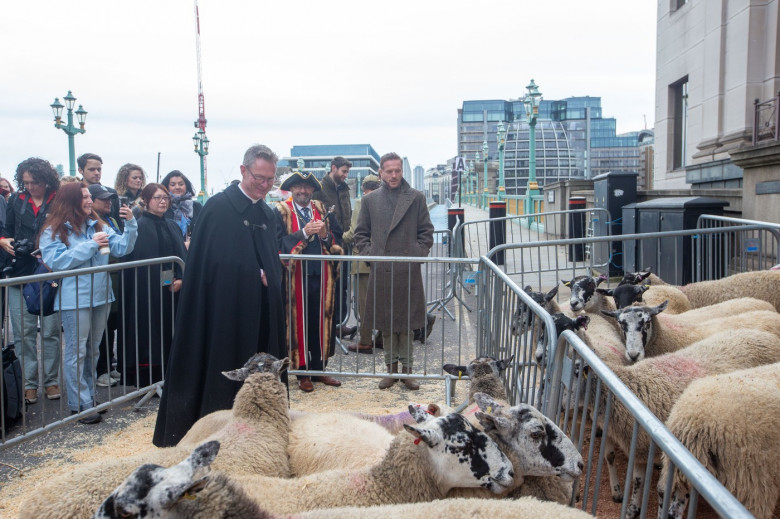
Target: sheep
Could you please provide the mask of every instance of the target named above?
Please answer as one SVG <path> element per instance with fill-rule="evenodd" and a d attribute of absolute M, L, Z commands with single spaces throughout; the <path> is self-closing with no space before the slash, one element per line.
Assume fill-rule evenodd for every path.
<path fill-rule="evenodd" d="M 501 493 L 514 482 L 511 463 L 487 434 L 478 430 L 459 414 L 428 419 L 424 410 L 410 406 L 409 412 L 425 422 L 417 426 L 405 425 L 407 432 L 395 438 L 387 454 L 378 465 L 357 471 L 330 471 L 296 479 L 285 479 L 231 474 L 229 478 L 242 487 L 251 504 L 261 503 L 269 513 L 290 514 L 318 508 L 425 502 L 443 498 L 447 491 L 456 486 L 489 488 L 493 493 Z M 144 506 L 152 515 L 167 509 L 173 517 L 224 517 L 233 505 L 233 497 L 211 479 L 206 481 L 196 499 L 187 499 L 186 489 L 180 493 L 151 491 L 147 483 L 157 481 L 144 472 L 133 473 L 128 482 L 105 499 L 106 509 L 113 503 L 137 503 L 133 506 Z M 154 497 L 163 496 L 175 502 L 144 502 L 138 505 L 137 500 L 149 495 Z"/>
<path fill-rule="evenodd" d="M 696 317 L 677 319 L 659 315 L 667 306 L 665 302 L 655 307 L 639 306 L 631 306 L 618 311 L 601 311 L 605 315 L 615 318 L 621 327 L 625 340 L 625 353 L 629 362 L 635 362 L 647 356 L 653 356 L 678 350 L 720 330 L 741 328 L 763 330 L 780 336 L 780 314 L 773 311 L 753 311 L 706 321 Z M 722 306 L 719 311 L 724 311 Z"/>
<path fill-rule="evenodd" d="M 633 285 L 646 284 L 655 286 L 662 285 L 669 285 L 659 277 L 651 272 L 650 267 L 645 271 L 636 272 L 630 273 L 626 272 L 617 286 L 629 285 L 627 284 Z"/>
<path fill-rule="evenodd" d="M 200 477 L 203 470 L 215 457 L 218 441 L 198 447 L 184 462 L 170 468 L 148 465 L 139 468 L 103 502 L 93 519 L 118 519 L 131 516 L 140 519 L 150 518 L 211 517 L 206 514 L 237 519 L 283 519 L 262 509 L 260 505 L 249 497 L 242 487 L 224 473 L 207 474 Z M 545 503 L 528 497 L 516 500 L 445 499 L 427 503 L 322 509 L 313 510 L 294 515 L 302 519 L 328 519 L 335 517 L 350 519 L 381 517 L 391 519 L 447 519 L 483 516 L 499 519 L 521 517 L 549 517 L 553 519 L 584 519 L 591 516 L 584 512 L 554 503 Z"/>
<path fill-rule="evenodd" d="M 563 331 L 568 330 L 578 331 L 579 330 L 587 330 L 592 317 L 585 315 L 579 315 L 573 319 L 562 313 L 557 313 L 552 315 L 553 320 L 556 328 L 556 336 L 560 336 Z M 535 357 L 539 365 L 543 364 L 545 360 L 545 353 L 547 349 L 547 339 L 544 326 L 541 329 L 537 342 Z"/>
<path fill-rule="evenodd" d="M 507 394 L 502 380 L 499 378 L 501 373 L 511 365 L 514 355 L 501 360 L 488 356 L 482 356 L 472 360 L 467 366 L 450 364 L 445 364 L 442 369 L 451 375 L 461 377 L 464 373 L 470 378 L 469 394 L 469 402 L 474 402 L 474 394 L 479 392 L 487 394 L 494 398 L 502 400 L 507 400 Z"/>
<path fill-rule="evenodd" d="M 237 380 L 247 376 L 235 399 L 231 423 L 213 434 L 210 439 L 220 441 L 222 452 L 214 467 L 233 473 L 245 472 L 280 477 L 290 477 L 290 467 L 287 454 L 289 425 L 287 392 L 279 377 L 289 363 L 288 359 L 277 360 L 269 355 L 262 353 L 252 357 L 243 368 L 224 374 Z M 140 465 L 146 463 L 169 465 L 185 457 L 193 449 L 183 446 L 157 448 L 126 458 L 104 460 L 80 466 L 62 476 L 43 483 L 28 497 L 19 516 L 33 518 L 67 516 L 88 516 L 99 506 L 100 500 L 120 483 L 124 477 Z"/>
<path fill-rule="evenodd" d="M 634 395 L 638 397 L 659 420 L 665 421 L 674 404 L 689 384 L 696 379 L 709 375 L 718 374 L 780 361 L 780 338 L 773 334 L 761 331 L 746 333 L 742 330 L 730 330 L 717 333 L 676 352 L 646 359 L 629 366 L 614 364 L 608 365 Z M 612 499 L 619 502 L 623 499 L 614 462 L 614 444 L 618 445 L 625 453 L 629 452 L 635 417 L 615 398 L 608 427 L 606 444 L 602 453 L 608 466 Z M 628 516 L 638 515 L 650 440 L 647 434 L 640 430 L 633 469 L 633 490 Z M 599 403 L 595 402 L 596 384 L 591 384 L 591 394 L 584 396 L 592 408 L 605 409 L 608 396 L 603 390 L 600 394 Z M 598 425 L 603 425 L 603 415 L 597 418 Z M 585 393 L 580 387 L 580 395 Z"/>
<path fill-rule="evenodd" d="M 776 310 L 780 313 L 780 270 L 770 270 L 766 271 L 758 271 L 736 274 L 717 280 L 692 283 L 679 288 L 685 294 L 693 308 L 698 308 L 738 297 L 751 297 L 764 300 L 772 303 Z"/>
<path fill-rule="evenodd" d="M 576 312 L 582 311 L 589 312 L 597 311 L 610 303 L 602 301 L 602 295 L 597 290 L 598 285 L 607 279 L 606 275 L 602 275 L 596 276 L 578 276 L 569 281 L 561 281 L 563 285 L 571 288 L 571 294 L 569 304 L 571 311 Z"/>
<path fill-rule="evenodd" d="M 780 382 L 780 364 L 776 363 L 703 378 L 693 382 L 677 400 L 666 422 L 667 427 L 706 468 L 757 518 L 770 519 L 780 496 Z M 687 504 L 689 485 L 684 475 L 677 470 L 673 480 L 670 508 L 666 514 L 662 509 L 664 489 L 671 467 L 669 459 L 664 455 L 663 467 L 658 487 L 659 495 L 659 517 L 681 518 Z"/>
<path fill-rule="evenodd" d="M 535 315 L 522 300 L 518 296 L 516 310 L 514 311 L 511 322 L 511 331 L 512 335 L 518 336 L 526 330 L 530 329 L 534 320 Z M 560 307 L 554 298 L 558 292 L 559 286 L 557 285 L 546 293 L 534 291 L 529 284 L 523 289 L 532 299 L 549 313 L 553 313 L 560 312 Z"/>

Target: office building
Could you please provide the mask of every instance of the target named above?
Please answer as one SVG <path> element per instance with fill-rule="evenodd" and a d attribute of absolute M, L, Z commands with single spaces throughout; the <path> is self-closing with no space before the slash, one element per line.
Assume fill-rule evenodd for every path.
<path fill-rule="evenodd" d="M 324 175 L 330 171 L 330 161 L 337 156 L 342 156 L 352 163 L 348 179 L 361 179 L 369 174 L 378 175 L 380 157 L 370 144 L 353 144 L 349 145 L 296 145 L 291 148 L 290 156 L 281 158 L 279 164 L 288 166 L 293 169 L 297 169 L 297 159 L 304 159 L 303 171 L 312 171 L 318 179 L 322 179 Z"/>

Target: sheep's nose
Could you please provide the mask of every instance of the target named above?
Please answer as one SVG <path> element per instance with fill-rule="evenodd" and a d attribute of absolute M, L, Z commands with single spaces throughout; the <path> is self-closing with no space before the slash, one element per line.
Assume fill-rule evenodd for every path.
<path fill-rule="evenodd" d="M 584 463 L 581 461 L 580 460 L 577 464 L 577 465 L 581 472 L 584 468 Z"/>
<path fill-rule="evenodd" d="M 639 353 L 627 353 L 628 356 L 630 361 L 632 362 L 636 362 L 638 359 L 640 355 Z"/>

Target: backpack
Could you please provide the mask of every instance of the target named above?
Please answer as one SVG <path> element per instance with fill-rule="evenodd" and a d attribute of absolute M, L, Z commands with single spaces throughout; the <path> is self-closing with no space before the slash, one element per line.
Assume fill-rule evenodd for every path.
<path fill-rule="evenodd" d="M 4 430 L 8 430 L 13 423 L 21 417 L 24 405 L 23 388 L 23 382 L 21 364 L 15 353 L 14 345 L 10 344 L 2 349 L 2 372 L 0 376 L 2 383 L 0 387 L 0 391 L 2 391 L 2 407 L 4 414 Z"/>

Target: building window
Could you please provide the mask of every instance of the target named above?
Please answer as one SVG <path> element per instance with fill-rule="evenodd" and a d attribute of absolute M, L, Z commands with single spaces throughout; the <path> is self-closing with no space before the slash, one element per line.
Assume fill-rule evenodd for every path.
<path fill-rule="evenodd" d="M 670 95 L 671 119 L 672 133 L 671 131 L 672 167 L 673 170 L 684 168 L 686 164 L 685 160 L 687 133 L 688 88 L 688 78 L 686 77 L 670 86 Z"/>
<path fill-rule="evenodd" d="M 670 11 L 675 11 L 679 9 L 684 6 L 687 2 L 687 0 L 671 0 Z"/>

